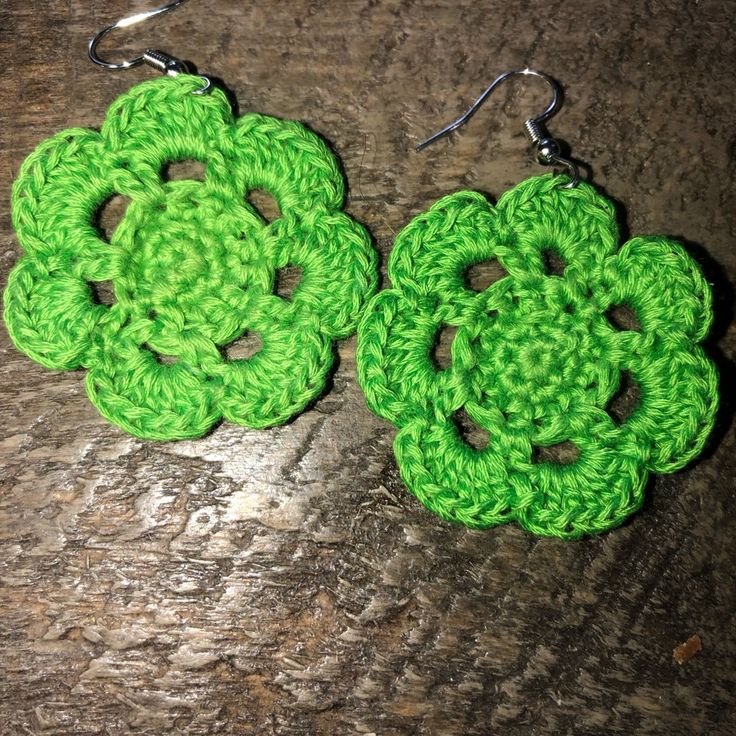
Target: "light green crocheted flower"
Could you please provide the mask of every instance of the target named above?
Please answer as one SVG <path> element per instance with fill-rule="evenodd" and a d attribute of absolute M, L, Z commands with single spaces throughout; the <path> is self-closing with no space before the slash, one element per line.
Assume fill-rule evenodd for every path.
<path fill-rule="evenodd" d="M 105 417 L 138 437 L 161 439 L 193 438 L 206 432 L 221 418 L 257 428 L 286 422 L 322 392 L 334 356 L 330 342 L 353 332 L 364 301 L 376 290 L 376 258 L 365 230 L 340 210 L 344 198 L 343 180 L 335 160 L 321 140 L 299 124 L 250 113 L 234 121 L 226 96 L 218 89 L 207 95 L 190 94 L 202 84 L 198 76 L 182 75 L 139 84 L 113 103 L 100 132 L 70 128 L 43 142 L 25 162 L 13 189 L 13 222 L 25 254 L 10 274 L 5 297 L 5 320 L 16 346 L 46 367 L 63 370 L 86 367 L 89 397 Z M 125 215 L 107 243 L 95 225 L 96 212 L 116 193 L 130 199 Z M 161 171 L 169 161 L 198 160 L 206 166 L 204 180 L 165 181 Z M 247 332 L 258 333 L 263 347 L 249 359 L 229 360 L 224 348 Z M 281 215 L 269 224 L 245 199 L 255 189 L 267 190 L 277 201 Z M 288 266 L 301 268 L 302 278 L 288 301 L 274 294 L 277 271 Z M 111 306 L 96 302 L 91 284 L 110 280 L 116 297 Z"/>
<path fill-rule="evenodd" d="M 399 233 L 388 267 L 393 287 L 375 296 L 359 326 L 358 375 L 371 409 L 399 427 L 394 447 L 402 478 L 413 493 L 441 517 L 473 527 L 485 527 L 513 520 L 534 533 L 572 538 L 616 526 L 641 505 L 648 472 L 672 472 L 699 454 L 712 427 L 717 404 L 716 370 L 699 345 L 712 321 L 711 294 L 699 268 L 678 244 L 660 237 L 634 238 L 621 247 L 612 205 L 586 184 L 564 190 L 553 175 L 530 178 L 504 195 L 494 208 L 478 193 L 462 192 L 443 198 Z M 496 259 L 506 274 L 479 294 L 469 288 L 463 276 L 470 265 Z M 639 386 L 638 407 L 622 421 L 609 411 L 625 373 Z M 461 409 L 490 436 L 487 446 L 479 451 L 464 441 L 456 420 Z M 433 363 L 432 350 L 441 328 L 455 326 L 451 365 L 443 370 Z M 569 463 L 544 460 L 539 449 L 571 442 L 578 457 Z M 635 329 L 618 329 L 608 317 L 618 304 L 633 309 L 640 325 Z M 564 263 L 560 274 L 549 272 L 544 255 L 554 252 Z"/>

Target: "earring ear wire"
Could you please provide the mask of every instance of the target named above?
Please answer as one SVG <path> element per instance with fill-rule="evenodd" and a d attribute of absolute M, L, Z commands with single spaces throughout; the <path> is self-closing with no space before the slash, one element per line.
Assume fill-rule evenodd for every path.
<path fill-rule="evenodd" d="M 97 47 L 105 36 L 116 29 L 129 27 L 175 9 L 188 0 L 174 0 L 164 5 L 144 12 L 125 17 L 104 28 L 89 40 L 87 49 L 89 59 L 96 64 L 110 70 L 117 71 L 132 68 L 144 63 L 168 76 L 174 77 L 181 73 L 191 73 L 187 63 L 177 58 L 155 49 L 147 49 L 139 56 L 120 62 L 110 62 L 101 58 L 97 52 Z M 200 95 L 209 93 L 212 88 L 212 82 L 207 76 L 199 75 L 204 85 L 200 88 L 193 90 L 192 94 Z"/>
<path fill-rule="evenodd" d="M 414 149 L 418 152 L 467 123 L 496 88 L 508 79 L 518 75 L 536 77 L 545 81 L 552 91 L 552 99 L 546 109 L 539 115 L 525 120 L 523 126 L 524 133 L 531 144 L 535 146 L 538 164 L 548 166 L 560 165 L 566 169 L 571 180 L 562 186 L 566 188 L 575 188 L 580 180 L 579 170 L 575 163 L 561 155 L 561 148 L 557 140 L 550 136 L 544 123 L 559 111 L 563 98 L 562 88 L 556 80 L 547 74 L 528 68 L 505 72 L 497 77 L 462 116 L 418 144 Z"/>
<path fill-rule="evenodd" d="M 132 68 L 146 62 L 146 52 L 131 59 L 120 62 L 112 62 L 102 59 L 97 52 L 97 47 L 104 37 L 117 29 L 126 28 L 175 9 L 187 0 L 173 0 L 165 5 L 125 17 L 106 27 L 101 30 L 89 40 L 87 49 L 89 59 L 96 64 L 110 70 L 120 70 Z"/>

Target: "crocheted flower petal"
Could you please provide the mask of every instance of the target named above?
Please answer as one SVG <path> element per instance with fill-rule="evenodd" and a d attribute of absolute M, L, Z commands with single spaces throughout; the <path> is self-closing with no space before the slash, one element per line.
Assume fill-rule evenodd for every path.
<path fill-rule="evenodd" d="M 606 256 L 615 253 L 619 243 L 619 236 L 613 204 L 584 181 L 571 190 L 560 186 L 560 177 L 548 174 L 528 178 L 501 196 L 496 207 L 497 219 L 497 238 L 511 248 L 512 257 L 507 257 L 505 267 L 511 275 L 524 282 L 547 274 L 546 256 L 551 253 L 561 259 L 564 277 L 570 286 L 578 285 L 580 291 L 587 291 L 591 271 L 601 264 Z"/>
<path fill-rule="evenodd" d="M 229 198 L 235 197 L 231 171 L 236 154 L 230 132 L 234 122 L 231 107 L 224 92 L 216 87 L 206 94 L 192 94 L 204 84 L 200 77 L 182 73 L 175 77 L 161 77 L 136 85 L 115 100 L 109 109 L 100 132 L 110 160 L 114 162 L 113 185 L 129 196 L 153 204 L 162 201 L 161 176 L 167 163 L 185 160 L 197 160 L 206 165 L 203 186 Z"/>
<path fill-rule="evenodd" d="M 90 356 L 90 366 L 86 383 L 90 400 L 106 418 L 131 434 L 144 439 L 169 440 L 199 437 L 208 431 L 220 418 L 215 402 L 213 390 L 208 379 L 213 364 L 220 361 L 219 353 L 211 341 L 195 334 L 188 336 L 188 357 L 204 353 L 209 358 L 198 362 L 208 364 L 209 371 L 200 366 L 182 359 L 169 364 L 159 362 L 157 353 L 142 344 L 152 328 L 150 321 L 127 313 L 117 304 L 110 310 L 98 333 L 95 348 Z M 165 350 L 165 338 L 159 338 L 158 349 Z M 180 349 L 184 340 L 171 341 Z"/>
<path fill-rule="evenodd" d="M 330 343 L 321 332 L 318 318 L 310 312 L 294 313 L 286 302 L 274 296 L 264 296 L 251 299 L 252 313 L 249 318 L 247 329 L 260 337 L 263 347 L 248 359 L 231 360 L 213 370 L 221 386 L 219 406 L 225 418 L 233 422 L 256 428 L 268 427 L 284 423 L 302 410 L 324 390 L 327 373 L 333 362 L 333 354 Z"/>
<path fill-rule="evenodd" d="M 358 377 L 369 407 L 377 414 L 400 426 L 412 417 L 434 411 L 455 412 L 471 398 L 474 383 L 462 377 L 467 369 L 466 360 L 470 352 L 468 342 L 486 324 L 478 309 L 483 306 L 472 302 L 469 309 L 463 303 L 440 305 L 430 297 L 402 293 L 395 288 L 381 292 L 370 302 L 362 317 L 358 332 L 357 363 Z M 443 370 L 434 364 L 432 355 L 439 333 L 444 325 L 459 327 L 452 346 L 453 364 Z"/>
<path fill-rule="evenodd" d="M 636 237 L 627 242 L 615 257 L 609 259 L 601 279 L 610 305 L 625 304 L 635 311 L 644 333 L 655 333 L 678 349 L 688 349 L 691 344 L 703 340 L 711 327 L 713 316 L 711 291 L 698 265 L 678 243 L 661 237 Z M 602 304 L 604 310 L 609 304 Z"/>
<path fill-rule="evenodd" d="M 572 539 L 591 534 L 596 534 L 621 524 L 627 517 L 641 506 L 648 475 L 644 467 L 646 450 L 622 437 L 618 443 L 608 444 L 589 434 L 571 439 L 579 451 L 579 458 L 566 465 L 550 462 L 519 463 L 513 475 L 516 480 L 514 507 L 517 520 L 527 530 L 537 534 Z"/>
<path fill-rule="evenodd" d="M 377 286 L 377 257 L 366 230 L 343 212 L 331 213 L 320 206 L 303 217 L 287 215 L 273 222 L 268 237 L 264 238 L 263 245 L 276 269 L 294 266 L 302 270 L 301 279 L 288 300 L 295 312 L 309 311 L 318 319 L 325 336 L 334 339 L 346 337 L 353 332 L 366 300 L 374 294 Z"/>
<path fill-rule="evenodd" d="M 413 418 L 398 433 L 394 442 L 394 449 L 402 478 L 413 494 L 426 506 L 444 519 L 474 528 L 484 528 L 506 522 L 514 518 L 513 504 L 515 499 L 514 484 L 507 471 L 507 465 L 497 444 L 500 439 L 503 443 L 504 450 L 512 455 L 522 452 L 522 447 L 510 437 L 491 436 L 489 448 L 479 452 L 465 443 L 460 436 L 455 425 L 445 418 L 428 415 Z"/>
<path fill-rule="evenodd" d="M 639 406 L 620 429 L 635 438 L 638 447 L 649 456 L 644 460 L 650 470 L 661 473 L 673 472 L 683 467 L 701 452 L 713 427 L 718 406 L 718 378 L 715 366 L 699 345 L 683 351 L 670 351 L 662 341 L 652 343 L 650 349 L 635 353 L 628 357 L 625 366 L 639 385 L 641 397 Z"/>
<path fill-rule="evenodd" d="M 50 270 L 64 272 L 89 280 L 104 280 L 112 278 L 117 272 L 119 267 L 117 250 L 101 238 L 95 223 L 97 209 L 116 191 L 110 180 L 110 169 L 104 160 L 100 136 L 95 132 L 83 129 L 68 129 L 42 142 L 24 162 L 12 189 L 12 221 L 24 251 L 41 259 Z"/>
<path fill-rule="evenodd" d="M 497 235 L 494 211 L 484 196 L 477 192 L 463 191 L 442 198 L 427 211 L 414 218 L 398 235 L 389 259 L 388 274 L 394 287 L 406 293 L 432 295 L 439 301 L 456 301 L 460 299 L 468 302 L 477 295 L 466 287 L 465 271 L 473 264 L 496 259 L 507 269 L 507 259 L 513 256 L 511 249 Z"/>
<path fill-rule="evenodd" d="M 63 270 L 52 270 L 42 261 L 36 257 L 26 256 L 19 261 L 10 274 L 4 296 L 4 313 L 7 329 L 16 347 L 44 366 L 57 370 L 68 370 L 78 368 L 83 362 L 89 347 L 90 337 L 97 323 L 107 310 L 104 306 L 94 304 L 89 286 L 82 280 Z"/>
<path fill-rule="evenodd" d="M 282 213 L 293 211 L 305 216 L 320 205 L 330 210 L 340 209 L 344 198 L 344 182 L 335 158 L 321 139 L 298 122 L 282 120 L 258 114 L 249 114 L 238 118 L 233 140 L 235 164 L 231 169 L 231 175 L 237 179 L 238 185 L 244 197 L 252 190 L 262 189 L 274 196 Z"/>

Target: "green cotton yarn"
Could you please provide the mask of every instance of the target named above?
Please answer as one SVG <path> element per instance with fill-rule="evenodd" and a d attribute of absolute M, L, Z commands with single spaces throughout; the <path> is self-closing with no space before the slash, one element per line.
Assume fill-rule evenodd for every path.
<path fill-rule="evenodd" d="M 561 178 L 549 175 L 528 179 L 503 195 L 494 208 L 477 192 L 461 192 L 445 197 L 410 223 L 397 237 L 388 268 L 393 287 L 376 295 L 367 308 L 358 330 L 358 375 L 370 409 L 399 427 L 393 446 L 403 481 L 422 503 L 443 518 L 481 529 L 513 520 L 533 533 L 573 539 L 615 527 L 640 506 L 649 472 L 666 473 L 681 468 L 701 451 L 713 425 L 718 399 L 716 370 L 699 345 L 712 322 L 711 292 L 699 268 L 679 244 L 661 237 L 636 237 L 621 247 L 613 205 L 584 182 L 574 189 L 560 188 Z M 607 409 L 627 372 L 639 386 L 639 406 L 621 423 Z M 478 294 L 467 286 L 463 275 L 471 265 L 495 259 L 507 274 Z M 456 327 L 450 367 L 436 368 L 430 355 L 442 326 Z M 461 410 L 490 435 L 488 445 L 480 451 L 465 442 L 456 422 Z M 569 464 L 540 460 L 539 448 L 572 442 L 579 456 Z M 621 331 L 609 320 L 610 309 L 622 304 L 635 311 L 640 327 Z M 565 264 L 561 275 L 548 272 L 545 256 L 552 251 Z"/>
<path fill-rule="evenodd" d="M 25 253 L 11 272 L 5 294 L 5 321 L 15 346 L 46 367 L 61 371 L 85 367 L 88 397 L 107 419 L 140 438 L 168 440 L 201 436 L 222 418 L 251 427 L 265 427 L 286 422 L 320 394 L 333 361 L 332 341 L 352 334 L 365 300 L 375 292 L 377 281 L 376 257 L 366 231 L 343 212 L 344 182 L 336 161 L 322 141 L 298 123 L 251 113 L 234 120 L 227 98 L 218 88 L 205 95 L 191 93 L 201 88 L 201 78 L 184 74 L 138 84 L 112 104 L 100 132 L 80 128 L 66 130 L 41 143 L 23 164 L 12 194 L 13 223 Z M 124 216 L 107 243 L 94 223 L 102 204 L 116 194 L 130 199 Z M 165 181 L 161 173 L 168 162 L 194 159 L 206 165 L 204 180 Z M 246 200 L 249 191 L 264 189 L 276 198 L 281 216 L 268 224 Z M 247 332 L 258 334 L 263 348 L 249 359 L 227 359 L 224 348 Z M 288 301 L 274 294 L 277 270 L 288 266 L 301 268 L 301 280 Z M 112 281 L 115 297 L 113 305 L 96 303 L 93 283 Z"/>

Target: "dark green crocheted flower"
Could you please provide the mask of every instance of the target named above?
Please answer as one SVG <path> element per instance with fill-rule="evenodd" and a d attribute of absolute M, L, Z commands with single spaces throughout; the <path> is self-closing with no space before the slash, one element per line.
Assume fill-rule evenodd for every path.
<path fill-rule="evenodd" d="M 634 238 L 620 248 L 613 206 L 586 184 L 563 190 L 555 177 L 532 177 L 505 194 L 494 208 L 477 192 L 461 192 L 444 198 L 400 232 L 388 266 L 393 288 L 375 296 L 359 326 L 358 364 L 360 381 L 372 410 L 400 427 L 394 447 L 403 480 L 420 501 L 444 518 L 479 528 L 516 519 L 526 530 L 569 539 L 613 527 L 640 506 L 648 472 L 672 472 L 699 454 L 713 425 L 717 401 L 716 370 L 699 345 L 712 320 L 711 293 L 697 265 L 678 244 L 660 237 Z M 480 293 L 469 288 L 463 275 L 471 265 L 495 259 L 506 274 Z M 623 421 L 611 412 L 611 403 L 627 374 L 639 388 L 639 406 Z M 447 325 L 458 328 L 452 344 L 452 364 L 443 371 L 433 363 L 432 352 L 438 333 Z M 490 436 L 487 446 L 479 451 L 464 441 L 456 420 L 461 409 Z M 639 324 L 635 329 L 618 329 L 608 317 L 619 304 L 634 310 Z M 567 463 L 545 460 L 540 449 L 566 443 L 578 457 Z M 559 274 L 548 271 L 546 255 L 553 253 L 564 262 Z"/>
<path fill-rule="evenodd" d="M 13 222 L 25 254 L 10 275 L 5 296 L 5 320 L 16 346 L 46 367 L 61 370 L 86 367 L 88 397 L 107 418 L 138 437 L 161 439 L 197 437 L 222 418 L 256 428 L 286 422 L 321 392 L 333 360 L 331 341 L 351 334 L 365 299 L 374 292 L 377 280 L 375 255 L 364 229 L 341 211 L 344 183 L 334 158 L 320 139 L 299 124 L 250 113 L 234 121 L 226 96 L 216 88 L 210 95 L 190 94 L 202 84 L 199 77 L 180 75 L 139 84 L 113 103 L 100 132 L 71 128 L 43 142 L 25 162 L 13 190 Z M 96 212 L 116 193 L 130 199 L 126 213 L 107 243 L 95 225 Z M 161 171 L 170 161 L 197 159 L 206 166 L 203 180 L 166 181 Z M 247 332 L 257 333 L 263 347 L 249 359 L 228 360 L 224 348 Z M 266 190 L 276 198 L 281 216 L 267 223 L 245 198 L 254 189 Z M 288 300 L 274 294 L 277 271 L 289 265 L 303 270 L 300 282 Z M 115 297 L 113 305 L 98 304 L 91 284 L 111 280 Z"/>

